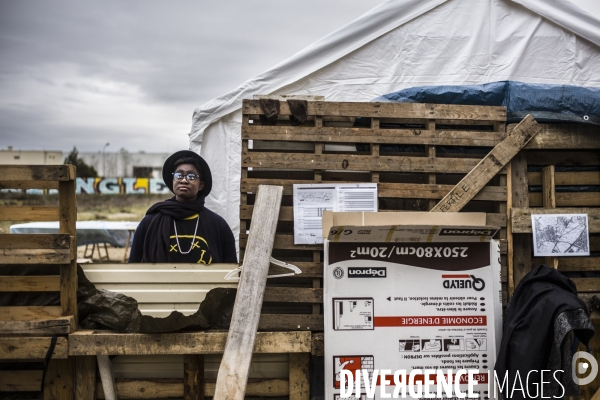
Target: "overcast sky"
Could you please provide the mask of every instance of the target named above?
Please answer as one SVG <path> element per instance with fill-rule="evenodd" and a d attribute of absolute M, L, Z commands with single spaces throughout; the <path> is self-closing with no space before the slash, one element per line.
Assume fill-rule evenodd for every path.
<path fill-rule="evenodd" d="M 104 0 L 100 1 L 60 0 L 0 0 L 0 148 L 70 151 L 75 145 L 81 151 L 100 151 L 105 143 L 110 142 L 107 152 L 124 148 L 131 152 L 169 152 L 188 147 L 188 134 L 194 109 L 209 100 L 225 93 L 252 77 L 282 61 L 313 42 L 352 21 L 381 2 L 381 0 L 219 0 L 215 1 L 169 0 Z"/>

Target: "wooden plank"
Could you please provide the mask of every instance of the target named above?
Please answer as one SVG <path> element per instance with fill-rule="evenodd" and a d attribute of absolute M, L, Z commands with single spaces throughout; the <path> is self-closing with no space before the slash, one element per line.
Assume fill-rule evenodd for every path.
<path fill-rule="evenodd" d="M 583 207 L 581 208 L 563 208 L 549 209 L 537 208 L 533 209 L 529 208 L 513 208 L 511 211 L 511 219 L 513 227 L 513 232 L 518 233 L 531 233 L 531 214 L 588 214 L 589 233 L 600 233 L 600 209 L 596 208 L 589 208 Z"/>
<path fill-rule="evenodd" d="M 0 317 L 0 335 L 67 335 L 75 329 L 75 325 L 72 317 L 58 317 L 54 319 L 34 320 L 7 320 Z M 53 309 L 52 314 L 60 314 L 60 307 L 44 307 Z M 0 307 L 0 314 L 6 317 L 4 307 Z M 17 316 L 21 317 L 24 314 L 16 312 Z M 26 313 L 25 317 L 32 316 Z M 17 307 L 5 307 L 8 308 L 19 308 Z M 25 308 L 33 308 L 31 307 L 22 307 Z M 9 314 L 8 317 L 13 316 Z M 36 317 L 38 314 L 34 314 Z"/>
<path fill-rule="evenodd" d="M 323 289 L 307 288 L 279 287 L 266 287 L 263 302 L 281 302 L 304 303 L 323 303 Z"/>
<path fill-rule="evenodd" d="M 516 235 L 510 222 L 507 227 L 508 251 L 508 295 L 511 296 L 520 281 L 531 269 L 530 261 L 531 257 L 531 238 L 527 235 Z M 510 194 L 511 204 L 508 208 L 509 212 L 513 207 L 522 208 L 529 208 L 528 186 L 527 163 L 525 152 L 521 150 L 513 159 L 511 163 L 510 186 Z"/>
<path fill-rule="evenodd" d="M 261 185 L 258 191 L 255 209 L 253 215 L 253 223 L 250 228 L 247 251 L 245 252 L 243 265 L 226 346 L 218 374 L 215 394 L 216 398 L 226 398 L 236 400 L 243 400 L 247 383 L 253 348 L 256 335 L 269 265 L 269 259 L 272 251 L 280 205 L 283 191 L 282 187 Z"/>
<path fill-rule="evenodd" d="M 555 149 L 559 150 L 572 149 L 582 150 L 583 149 L 600 149 L 600 141 L 598 137 L 597 126 L 574 124 L 541 124 L 541 130 L 537 136 L 528 143 L 525 149 Z M 510 125 L 506 128 L 509 133 L 516 125 Z"/>
<path fill-rule="evenodd" d="M 600 206 L 600 192 L 556 192 L 556 203 L 557 207 L 596 207 Z M 538 207 L 542 206 L 542 193 L 536 192 L 532 193 L 529 193 L 531 207 Z"/>
<path fill-rule="evenodd" d="M 493 106 L 473 106 L 415 103 L 388 103 L 342 102 L 308 101 L 307 115 L 368 117 L 377 118 L 397 118 L 401 115 L 403 119 L 438 119 L 455 120 L 506 121 L 506 108 Z M 263 114 L 258 100 L 244 100 L 242 106 L 242 114 L 259 115 Z M 286 102 L 280 102 L 280 115 L 291 115 L 290 109 Z"/>
<path fill-rule="evenodd" d="M 204 355 L 184 355 L 184 400 L 203 400 L 204 398 Z"/>
<path fill-rule="evenodd" d="M 242 167 L 264 168 L 284 170 L 291 169 L 335 170 L 356 171 L 389 172 L 399 172 L 454 173 L 469 173 L 478 163 L 479 159 L 463 158 L 436 158 L 401 156 L 381 156 L 346 154 L 308 154 L 294 153 L 284 154 L 248 151 L 242 154 Z"/>
<path fill-rule="evenodd" d="M 0 206 L 0 221 L 54 221 L 58 220 L 59 214 L 59 208 L 55 206 Z"/>
<path fill-rule="evenodd" d="M 569 186 L 590 185 L 588 186 L 600 185 L 600 171 L 592 171 L 556 172 L 555 170 L 555 186 Z M 533 186 L 542 186 L 542 172 L 529 172 L 528 175 L 529 184 Z"/>
<path fill-rule="evenodd" d="M 600 278 L 570 278 L 575 284 L 579 293 L 594 292 L 600 292 Z"/>
<path fill-rule="evenodd" d="M 75 360 L 71 358 L 59 360 L 57 359 L 51 359 L 49 363 L 46 371 L 44 387 L 44 400 L 54 399 L 69 400 L 74 399 L 74 394 Z"/>
<path fill-rule="evenodd" d="M 0 180 L 0 189 L 19 189 L 23 190 L 32 189 L 39 189 L 43 190 L 54 189 L 58 189 L 59 186 L 58 181 L 10 181 Z"/>
<path fill-rule="evenodd" d="M 2 176 L 4 181 L 65 181 L 74 180 L 76 176 L 75 171 L 75 167 L 72 165 L 2 165 L 0 168 L 0 176 Z"/>
<path fill-rule="evenodd" d="M 544 208 L 556 208 L 556 197 L 555 192 L 556 188 L 555 186 L 554 175 L 555 169 L 553 165 L 542 168 L 542 204 Z M 545 260 L 546 265 L 550 266 L 555 269 L 559 268 L 558 267 L 558 258 L 554 257 L 546 257 Z"/>
<path fill-rule="evenodd" d="M 61 288 L 60 295 L 60 302 L 63 316 L 73 316 L 76 326 L 78 323 L 77 300 L 77 285 L 78 281 L 77 274 L 76 252 L 75 256 L 67 263 L 60 266 L 60 284 Z M 73 237 L 77 236 L 76 228 L 77 210 L 75 192 L 75 181 L 71 180 L 59 183 L 59 200 L 60 216 L 59 214 L 60 233 L 64 234 L 68 234 Z M 77 245 L 75 241 L 72 248 L 76 249 Z"/>
<path fill-rule="evenodd" d="M 324 330 L 324 326 L 323 315 L 305 314 L 262 314 L 260 318 L 259 325 L 259 330 L 281 330 L 304 331 L 320 331 Z"/>
<path fill-rule="evenodd" d="M 278 126 L 247 125 L 242 127 L 242 140 L 282 141 L 305 142 L 346 143 L 395 144 L 424 145 L 459 146 L 474 146 L 493 147 L 505 138 L 506 133 L 502 132 L 411 129 L 374 129 L 338 127 L 330 127 Z"/>
<path fill-rule="evenodd" d="M 92 355 L 137 355 L 160 354 L 223 354 L 227 337 L 227 332 L 209 332 L 154 334 L 128 334 L 109 331 L 100 331 L 80 330 L 69 335 L 69 356 Z M 253 352 L 258 353 L 283 353 L 310 352 L 310 332 L 261 332 L 257 334 Z"/>
<path fill-rule="evenodd" d="M 94 356 L 80 356 L 75 359 L 76 366 L 75 377 L 75 398 L 78 400 L 96 400 L 96 357 Z"/>
<path fill-rule="evenodd" d="M 15 360 L 20 359 L 43 360 L 47 354 L 51 341 L 51 337 L 0 337 L 0 360 Z M 66 337 L 58 337 L 54 350 L 52 354 L 52 358 L 62 359 L 67 358 L 68 346 Z"/>
<path fill-rule="evenodd" d="M 0 292 L 20 292 L 24 291 L 43 292 L 59 291 L 60 287 L 60 280 L 59 276 L 0 276 Z"/>
<path fill-rule="evenodd" d="M 442 199 L 455 185 L 429 184 L 396 183 L 378 182 L 378 197 Z M 259 184 L 266 183 L 283 186 L 284 190 L 283 195 L 293 195 L 293 184 L 304 183 L 315 183 L 314 181 L 302 180 L 268 179 L 244 178 L 241 183 L 241 191 L 247 193 L 254 193 Z M 506 201 L 507 196 L 505 187 L 493 186 L 486 186 L 475 196 L 474 200 L 501 201 Z M 325 180 L 319 183 L 346 183 L 339 181 L 327 181 Z M 282 211 L 281 216 L 284 210 L 287 217 L 288 213 L 286 207 L 282 207 Z M 243 215 L 247 216 L 252 211 Z M 253 207 L 251 206 L 242 206 L 244 207 Z M 244 210 L 252 210 L 248 208 Z"/>
<path fill-rule="evenodd" d="M 561 257 L 560 262 L 558 268 L 561 272 L 585 272 L 600 271 L 600 257 Z M 539 258 L 534 258 L 532 264 L 534 267 L 540 264 L 544 261 Z"/>
<path fill-rule="evenodd" d="M 0 234 L 0 249 L 70 249 L 71 237 L 65 234 Z"/>
<path fill-rule="evenodd" d="M 537 134 L 540 128 L 531 115 L 529 115 L 499 144 L 470 172 L 456 185 L 454 189 L 443 198 L 431 211 L 434 212 L 456 212 L 461 210 L 468 201 L 472 199 L 478 191 L 494 177 L 523 147 L 529 140 Z"/>
<path fill-rule="evenodd" d="M 569 151 L 564 150 L 560 151 L 530 150 L 526 152 L 529 165 L 536 165 L 540 166 L 553 165 L 570 165 L 595 166 L 600 165 L 600 158 L 597 151 L 579 151 L 575 150 Z M 560 163 L 556 161 L 560 159 Z"/>
<path fill-rule="evenodd" d="M 184 387 L 181 379 L 169 379 L 151 380 L 148 379 L 144 380 L 117 380 L 116 387 L 120 399 L 147 399 L 180 398 L 184 398 Z M 279 379 L 262 379 L 260 380 L 249 380 L 246 391 L 247 397 L 286 397 L 289 393 L 289 384 L 287 380 Z M 204 392 L 206 397 L 213 397 L 215 390 L 215 382 L 206 382 L 204 386 Z M 97 385 L 98 398 L 105 398 L 100 384 Z"/>
<path fill-rule="evenodd" d="M 25 370 L 21 371 L 15 370 L 9 370 L 7 371 L 3 371 L 0 375 L 0 392 L 33 392 L 40 391 L 43 371 L 39 370 Z"/>
<path fill-rule="evenodd" d="M 0 251 L 0 264 L 61 264 L 70 263 L 73 258 L 73 252 L 69 249 L 59 249 L 55 250 L 49 249 L 4 249 Z"/>
<path fill-rule="evenodd" d="M 60 307 L 54 306 L 7 306 L 3 307 L 0 307 L 0 322 L 11 321 L 40 320 L 57 318 L 61 316 L 60 311 Z"/>
<path fill-rule="evenodd" d="M 309 367 L 309 353 L 299 353 L 297 354 L 290 354 L 289 359 L 289 400 L 309 400 L 310 396 Z"/>

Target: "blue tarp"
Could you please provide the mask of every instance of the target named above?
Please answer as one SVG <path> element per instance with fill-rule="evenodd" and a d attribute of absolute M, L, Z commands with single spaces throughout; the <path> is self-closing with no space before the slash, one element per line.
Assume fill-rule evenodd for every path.
<path fill-rule="evenodd" d="M 512 81 L 501 81 L 478 85 L 424 86 L 409 88 L 381 96 L 372 101 L 379 102 L 400 102 L 450 104 L 502 106 L 507 107 L 507 117 L 509 123 L 521 121 L 527 114 L 531 114 L 538 122 L 559 122 L 584 123 L 600 125 L 600 88 L 583 87 L 566 85 L 534 84 Z"/>

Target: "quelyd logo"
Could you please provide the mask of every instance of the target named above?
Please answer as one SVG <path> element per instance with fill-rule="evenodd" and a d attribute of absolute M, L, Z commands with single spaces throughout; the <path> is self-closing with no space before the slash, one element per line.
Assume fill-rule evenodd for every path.
<path fill-rule="evenodd" d="M 387 267 L 348 267 L 348 278 L 385 278 L 387 275 Z"/>
<path fill-rule="evenodd" d="M 451 275 L 449 274 L 442 275 L 443 283 L 443 287 L 446 289 L 473 289 L 476 291 L 482 291 L 485 287 L 485 283 L 483 279 L 474 277 L 474 275 L 462 274 Z"/>

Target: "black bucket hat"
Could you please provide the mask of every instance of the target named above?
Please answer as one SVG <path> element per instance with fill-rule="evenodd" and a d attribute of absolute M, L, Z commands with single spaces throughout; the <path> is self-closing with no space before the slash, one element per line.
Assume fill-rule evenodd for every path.
<path fill-rule="evenodd" d="M 210 168 L 204 159 L 196 153 L 190 150 L 182 150 L 174 153 L 168 157 L 163 166 L 162 174 L 164 182 L 173 193 L 173 172 L 175 172 L 175 162 L 183 158 L 191 158 L 195 159 L 200 167 L 200 171 L 201 179 L 204 183 L 204 188 L 198 192 L 198 196 L 206 196 L 210 193 L 212 186 L 212 177 Z"/>

